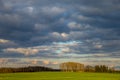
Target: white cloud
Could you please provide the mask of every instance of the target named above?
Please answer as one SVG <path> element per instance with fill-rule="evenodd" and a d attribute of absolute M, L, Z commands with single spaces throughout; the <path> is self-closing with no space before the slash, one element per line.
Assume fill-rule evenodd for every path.
<path fill-rule="evenodd" d="M 83 42 L 77 41 L 67 41 L 65 42 L 54 42 L 48 45 L 43 45 L 30 47 L 24 48 L 9 48 L 3 49 L 3 53 L 4 52 L 7 54 L 5 55 L 13 53 L 20 54 L 24 54 L 25 56 L 34 55 L 35 56 L 40 55 L 42 55 L 38 57 L 44 57 L 42 56 L 47 57 L 49 56 L 54 57 L 61 57 L 68 56 L 65 54 L 71 54 L 69 53 L 75 54 L 79 52 L 73 48 L 76 47 L 77 47 Z M 37 63 L 37 60 L 34 60 L 30 62 L 33 64 Z"/>
<path fill-rule="evenodd" d="M 102 45 L 98 44 L 94 46 L 95 48 L 100 49 L 104 46 Z"/>
<path fill-rule="evenodd" d="M 89 18 L 81 15 L 80 16 L 79 14 L 78 19 L 83 20 L 89 20 Z"/>
<path fill-rule="evenodd" d="M 55 65 L 60 64 L 56 61 L 54 61 L 44 60 L 42 61 L 43 65 Z"/>
<path fill-rule="evenodd" d="M 97 41 L 98 42 L 94 42 L 92 43 L 94 48 L 99 49 L 101 49 L 103 46 L 101 42 Z"/>
<path fill-rule="evenodd" d="M 0 39 L 0 43 L 7 43 L 12 42 L 10 40 Z"/>
<path fill-rule="evenodd" d="M 81 29 L 82 27 L 82 25 L 75 22 L 70 22 L 69 24 L 68 22 L 68 27 L 71 29 Z"/>
<path fill-rule="evenodd" d="M 60 64 L 57 62 L 52 62 L 53 66 L 54 65 Z"/>
<path fill-rule="evenodd" d="M 33 12 L 34 8 L 32 7 L 27 7 L 28 12 L 31 13 Z"/>
<path fill-rule="evenodd" d="M 66 55 L 63 53 L 71 53 L 73 49 L 71 49 L 68 47 L 63 47 L 56 49 L 55 52 L 58 53 L 59 56 L 64 55 Z"/>
<path fill-rule="evenodd" d="M 58 39 L 65 40 L 69 38 L 69 34 L 65 33 L 52 32 L 51 34 L 50 32 L 50 36 L 56 39 Z"/>
<path fill-rule="evenodd" d="M 38 53 L 40 51 L 38 49 L 28 48 L 8 48 L 3 50 L 5 51 L 3 52 L 9 52 L 7 53 L 12 52 L 19 53 L 23 54 L 27 56 L 28 55 L 33 55 Z"/>
<path fill-rule="evenodd" d="M 78 47 L 83 42 L 80 42 L 80 41 L 55 42 L 53 43 L 54 47 L 53 47 L 54 53 L 57 53 L 58 56 L 67 56 L 67 54 L 71 54 L 72 53 L 72 54 L 76 54 L 78 51 L 74 49 L 74 47 Z M 55 48 L 54 48 L 55 47 Z"/>
<path fill-rule="evenodd" d="M 68 38 L 68 34 L 65 33 L 61 33 L 61 36 L 66 39 Z"/>
<path fill-rule="evenodd" d="M 13 46 L 17 46 L 18 44 L 12 41 L 3 39 L 0 39 L 0 46 L 6 47 L 11 46 L 9 47 Z"/>
<path fill-rule="evenodd" d="M 31 16 L 31 17 L 35 17 L 36 14 L 38 12 L 36 11 L 36 7 L 32 5 L 27 5 L 20 8 L 16 8 L 15 11 L 19 12 L 19 13 L 25 14 Z M 16 4 L 16 5 L 21 5 L 21 4 Z M 29 4 L 29 3 L 28 3 Z M 23 5 L 23 4 L 22 4 Z"/>
<path fill-rule="evenodd" d="M 82 24 L 72 21 L 74 22 L 70 22 L 66 25 L 71 29 L 82 30 L 86 30 L 91 28 L 92 27 L 88 24 Z"/>
<path fill-rule="evenodd" d="M 71 52 L 70 48 L 62 48 L 61 51 L 62 52 L 66 53 Z"/>
<path fill-rule="evenodd" d="M 42 60 L 43 64 L 47 65 L 51 63 L 50 62 L 49 60 L 43 60 L 43 62 Z"/>
<path fill-rule="evenodd" d="M 37 61 L 39 60 L 35 59 L 30 62 L 33 64 L 37 64 L 39 62 Z"/>
<path fill-rule="evenodd" d="M 55 37 L 61 37 L 61 34 L 57 32 L 52 32 L 51 34 Z"/>
<path fill-rule="evenodd" d="M 52 15 L 56 15 L 64 12 L 65 10 L 66 9 L 59 7 L 56 6 L 52 7 L 43 7 L 42 10 L 45 14 Z"/>
<path fill-rule="evenodd" d="M 109 54 L 104 54 L 100 53 L 98 54 L 97 52 L 96 54 L 92 54 L 92 56 L 97 57 L 102 57 L 109 56 Z"/>
<path fill-rule="evenodd" d="M 69 41 L 65 42 L 53 42 L 54 45 L 57 46 L 69 47 L 70 46 L 76 46 L 82 43 L 83 42 L 77 41 Z"/>
<path fill-rule="evenodd" d="M 86 16 L 78 14 L 77 15 L 76 13 L 72 15 L 72 17 L 78 20 L 83 21 L 90 21 L 95 19 L 87 16 Z"/>
<path fill-rule="evenodd" d="M 1 64 L 4 63 L 8 62 L 8 59 L 1 58 L 0 61 Z"/>

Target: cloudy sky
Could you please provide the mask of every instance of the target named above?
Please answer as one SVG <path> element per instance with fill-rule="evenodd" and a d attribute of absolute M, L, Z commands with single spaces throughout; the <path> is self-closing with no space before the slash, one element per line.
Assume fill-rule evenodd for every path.
<path fill-rule="evenodd" d="M 62 62 L 71 61 L 83 63 L 87 65 L 105 64 L 111 66 L 120 66 L 120 0 L 0 0 L 0 62 L 1 66 L 10 66 L 14 67 L 30 65 L 38 65 L 49 66 L 55 68 Z"/>

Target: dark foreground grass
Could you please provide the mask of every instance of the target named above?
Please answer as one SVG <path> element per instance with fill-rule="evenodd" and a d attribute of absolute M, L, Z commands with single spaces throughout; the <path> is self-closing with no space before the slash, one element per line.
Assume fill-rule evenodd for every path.
<path fill-rule="evenodd" d="M 91 73 L 77 72 L 36 72 L 34 73 L 14 73 L 0 74 L 0 80 L 120 80 L 120 74 L 110 73 Z"/>

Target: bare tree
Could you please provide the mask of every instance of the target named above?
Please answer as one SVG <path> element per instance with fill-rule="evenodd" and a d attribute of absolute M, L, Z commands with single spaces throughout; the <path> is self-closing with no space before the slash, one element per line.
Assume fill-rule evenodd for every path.
<path fill-rule="evenodd" d="M 71 72 L 84 71 L 84 64 L 73 62 L 67 62 L 60 64 L 60 69 L 63 71 Z"/>

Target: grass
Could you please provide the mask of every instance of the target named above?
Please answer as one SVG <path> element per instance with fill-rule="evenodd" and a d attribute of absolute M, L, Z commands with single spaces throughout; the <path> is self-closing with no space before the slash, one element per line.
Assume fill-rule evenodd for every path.
<path fill-rule="evenodd" d="M 92 73 L 78 72 L 36 72 L 34 73 L 14 73 L 0 74 L 0 80 L 120 80 L 120 74 L 110 73 Z"/>

